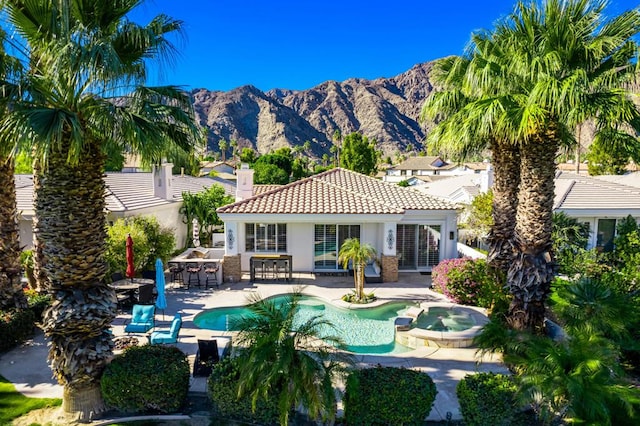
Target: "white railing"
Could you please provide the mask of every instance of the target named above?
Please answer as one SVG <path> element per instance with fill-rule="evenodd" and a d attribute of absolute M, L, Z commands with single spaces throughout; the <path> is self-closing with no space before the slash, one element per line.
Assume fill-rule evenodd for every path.
<path fill-rule="evenodd" d="M 485 254 L 478 251 L 473 248 L 462 243 L 458 242 L 457 244 L 457 248 L 458 256 L 461 257 L 469 257 L 474 259 L 483 258 L 481 259 L 486 259 L 486 255 Z"/>

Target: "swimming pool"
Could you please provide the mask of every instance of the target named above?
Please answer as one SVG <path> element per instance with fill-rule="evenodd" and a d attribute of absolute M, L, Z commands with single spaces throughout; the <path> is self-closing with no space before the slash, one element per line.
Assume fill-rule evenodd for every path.
<path fill-rule="evenodd" d="M 403 315 L 408 308 L 415 305 L 405 302 L 391 302 L 380 306 L 355 309 L 341 308 L 311 296 L 302 296 L 299 303 L 300 307 L 296 317 L 301 323 L 322 312 L 324 318 L 332 323 L 336 329 L 323 331 L 327 334 L 339 335 L 346 343 L 346 349 L 352 352 L 362 354 L 388 354 L 403 353 L 413 349 L 395 342 L 394 323 L 395 318 Z M 238 307 L 230 307 L 216 308 L 201 312 L 194 319 L 194 324 L 200 328 L 223 331 L 232 331 L 231 326 L 236 318 L 250 314 L 249 308 L 243 306 Z M 281 302 L 287 296 L 278 296 L 273 299 L 277 302 Z"/>

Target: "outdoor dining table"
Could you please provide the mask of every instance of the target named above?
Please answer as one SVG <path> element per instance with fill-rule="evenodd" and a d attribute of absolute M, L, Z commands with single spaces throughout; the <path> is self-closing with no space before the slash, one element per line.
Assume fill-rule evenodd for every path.
<path fill-rule="evenodd" d="M 250 257 L 250 279 L 253 283 L 257 277 L 255 272 L 259 271 L 262 279 L 268 279 L 265 275 L 267 270 L 272 269 L 274 277 L 278 277 L 278 273 L 281 268 L 284 273 L 284 277 L 287 282 L 292 281 L 292 255 L 255 255 Z"/>
<path fill-rule="evenodd" d="M 135 292 L 143 285 L 154 284 L 154 280 L 145 278 L 127 278 L 115 281 L 109 284 L 110 287 L 114 289 L 116 293 L 128 295 L 131 300 L 133 300 Z"/>

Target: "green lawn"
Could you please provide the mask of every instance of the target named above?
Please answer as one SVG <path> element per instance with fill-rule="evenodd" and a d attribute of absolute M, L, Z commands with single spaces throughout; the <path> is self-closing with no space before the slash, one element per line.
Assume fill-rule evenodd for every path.
<path fill-rule="evenodd" d="M 56 406 L 60 405 L 63 400 L 56 398 L 28 398 L 16 391 L 15 386 L 0 375 L 0 425 L 7 425 L 13 420 L 33 410 L 41 408 Z"/>

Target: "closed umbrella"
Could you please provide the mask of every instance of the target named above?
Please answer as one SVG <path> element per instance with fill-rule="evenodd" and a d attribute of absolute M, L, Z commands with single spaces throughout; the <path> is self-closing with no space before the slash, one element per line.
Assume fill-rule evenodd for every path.
<path fill-rule="evenodd" d="M 165 277 L 163 264 L 162 259 L 158 258 L 155 263 L 156 273 L 156 286 L 157 290 L 156 307 L 162 311 L 163 319 L 164 321 L 164 311 L 167 306 L 165 295 Z"/>
<path fill-rule="evenodd" d="M 126 273 L 126 277 L 133 280 L 135 272 L 134 263 L 133 241 L 131 236 L 129 233 L 126 240 L 126 258 L 127 264 Z"/>

